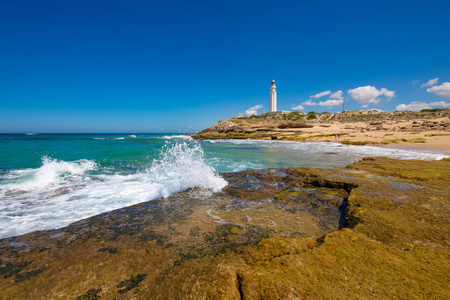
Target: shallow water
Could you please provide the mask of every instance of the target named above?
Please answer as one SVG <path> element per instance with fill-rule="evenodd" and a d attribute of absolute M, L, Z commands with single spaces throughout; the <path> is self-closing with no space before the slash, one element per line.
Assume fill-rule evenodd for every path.
<path fill-rule="evenodd" d="M 219 191 L 228 184 L 217 172 L 235 172 L 244 170 L 306 166 L 328 168 L 343 167 L 366 156 L 385 156 L 403 159 L 420 159 L 431 160 L 449 157 L 445 154 L 425 151 L 413 151 L 365 146 L 350 146 L 332 143 L 235 140 L 193 141 L 189 136 L 172 134 L 38 134 L 32 135 L 17 134 L 13 135 L 0 135 L 0 238 L 22 234 L 35 230 L 59 228 L 77 220 L 134 204 L 169 196 L 190 188 L 198 187 L 206 191 Z"/>

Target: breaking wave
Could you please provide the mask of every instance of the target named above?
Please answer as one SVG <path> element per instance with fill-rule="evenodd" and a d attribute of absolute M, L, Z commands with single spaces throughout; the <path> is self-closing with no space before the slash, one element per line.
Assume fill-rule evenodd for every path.
<path fill-rule="evenodd" d="M 167 136 L 168 135 L 160 137 L 161 139 L 170 140 L 193 140 L 193 138 L 189 135 L 171 135 Z"/>
<path fill-rule="evenodd" d="M 108 211 L 170 195 L 191 188 L 198 187 L 205 190 L 218 191 L 227 185 L 226 181 L 209 165 L 203 161 L 203 150 L 198 143 L 177 142 L 167 144 L 162 148 L 158 159 L 150 162 L 146 168 L 132 172 L 125 173 L 118 171 L 112 174 L 110 169 L 103 168 L 97 163 L 91 160 L 82 160 L 69 162 L 43 157 L 41 167 L 33 169 L 15 170 L 0 176 L 0 238 L 22 234 L 36 230 L 52 229 L 65 226 L 75 221 Z"/>

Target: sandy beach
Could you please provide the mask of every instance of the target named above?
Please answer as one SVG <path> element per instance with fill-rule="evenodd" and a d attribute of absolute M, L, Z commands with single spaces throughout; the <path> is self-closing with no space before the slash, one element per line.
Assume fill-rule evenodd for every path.
<path fill-rule="evenodd" d="M 332 141 L 356 144 L 360 143 L 363 144 L 386 145 L 395 146 L 393 145 L 403 146 L 425 148 L 436 149 L 450 151 L 450 132 L 446 131 L 427 130 L 418 132 L 410 131 L 397 131 L 396 128 L 400 127 L 411 127 L 415 121 L 401 121 L 397 123 L 390 123 L 383 124 L 383 129 L 379 129 L 367 130 L 367 124 L 362 122 L 346 124 L 346 123 L 320 125 L 306 130 L 301 130 L 306 134 L 313 136 L 313 141 Z M 447 121 L 448 118 L 433 119 L 434 122 L 440 122 Z M 341 134 L 339 137 L 333 136 L 329 136 L 337 133 Z"/>
<path fill-rule="evenodd" d="M 313 115 L 294 113 L 272 116 L 254 116 L 246 118 L 236 118 L 219 121 L 216 125 L 212 126 L 193 136 L 194 138 L 203 139 L 262 139 L 324 142 L 336 142 L 353 145 L 397 146 L 436 149 L 448 153 L 450 149 L 450 109 L 444 109 L 437 112 L 399 112 L 389 113 L 373 111 L 351 111 L 333 114 L 326 113 Z"/>

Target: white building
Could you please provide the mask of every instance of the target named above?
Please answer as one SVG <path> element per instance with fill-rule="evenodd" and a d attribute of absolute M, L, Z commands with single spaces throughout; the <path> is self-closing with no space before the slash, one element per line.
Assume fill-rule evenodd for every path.
<path fill-rule="evenodd" d="M 270 88 L 271 89 L 270 94 L 270 108 L 269 112 L 276 112 L 277 110 L 277 94 L 275 80 L 272 80 Z"/>
<path fill-rule="evenodd" d="M 272 80 L 270 88 L 271 89 L 270 94 L 270 107 L 269 112 L 266 112 L 262 114 L 264 115 L 274 115 L 287 114 L 291 112 L 289 111 L 277 111 L 277 94 L 275 80 Z"/>

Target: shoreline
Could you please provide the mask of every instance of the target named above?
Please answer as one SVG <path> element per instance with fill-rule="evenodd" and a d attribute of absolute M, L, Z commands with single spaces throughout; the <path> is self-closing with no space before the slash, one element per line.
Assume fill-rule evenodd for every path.
<path fill-rule="evenodd" d="M 250 135 L 245 136 L 222 135 L 218 134 L 200 138 L 194 134 L 193 139 L 206 140 L 224 139 L 237 140 L 247 139 L 250 140 L 263 140 L 284 141 L 307 142 L 334 142 L 349 145 L 367 146 L 390 147 L 394 148 L 397 146 L 401 147 L 418 148 L 440 150 L 447 154 L 450 154 L 450 133 L 445 132 L 427 131 L 418 133 L 416 132 L 375 131 L 368 134 L 357 133 L 353 131 L 344 130 L 336 126 L 331 127 L 327 130 L 317 130 L 304 132 L 298 131 L 299 134 L 308 136 L 277 136 L 271 133 L 272 137 L 264 136 L 260 136 L 254 137 Z M 339 133 L 340 137 L 334 135 Z"/>
<path fill-rule="evenodd" d="M 450 146 L 447 146 L 447 144 L 442 145 L 442 147 L 433 144 L 419 143 L 412 143 L 404 142 L 384 144 L 380 143 L 369 143 L 365 144 L 357 143 L 353 144 L 351 143 L 347 143 L 337 140 L 310 140 L 306 141 L 290 140 L 286 139 L 282 140 L 260 139 L 250 139 L 252 138 L 245 139 L 241 139 L 225 138 L 219 140 L 231 140 L 229 141 L 238 140 L 246 140 L 261 141 L 265 142 L 269 141 L 274 142 L 295 142 L 302 143 L 306 142 L 313 143 L 337 143 L 342 145 L 359 146 L 370 146 L 374 147 L 394 149 L 414 151 L 421 152 L 429 152 L 438 154 L 442 154 L 450 156 Z M 206 139 L 202 141 L 213 141 L 219 139 Z"/>
<path fill-rule="evenodd" d="M 425 151 L 442 154 L 449 155 L 450 157 L 450 149 L 445 148 L 447 149 L 428 147 L 431 145 L 421 144 L 420 145 L 413 143 L 403 143 L 399 144 L 390 144 L 372 145 L 374 146 L 384 148 L 397 149 L 404 150 L 417 151 L 421 151 L 419 152 Z"/>
<path fill-rule="evenodd" d="M 253 139 L 276 140 L 331 142 L 337 142 L 350 145 L 393 145 L 437 149 L 450 151 L 450 109 L 443 109 L 436 112 L 408 112 L 404 113 L 398 112 L 391 113 L 359 111 L 353 111 L 334 114 L 325 113 L 316 115 L 307 115 L 296 113 L 292 113 L 285 115 L 269 116 L 255 116 L 244 118 L 234 118 L 220 121 L 216 124 L 192 136 L 195 139 Z"/>
<path fill-rule="evenodd" d="M 415 132 L 378 131 L 373 131 L 369 133 L 365 133 L 343 130 L 338 127 L 331 131 L 333 131 L 341 133 L 341 137 L 335 138 L 324 137 L 312 138 L 316 141 L 332 141 L 352 145 L 370 145 L 395 148 L 396 146 L 442 150 L 450 152 L 450 133 L 433 131 Z M 318 135 L 323 135 L 332 134 L 328 131 L 313 132 Z"/>

